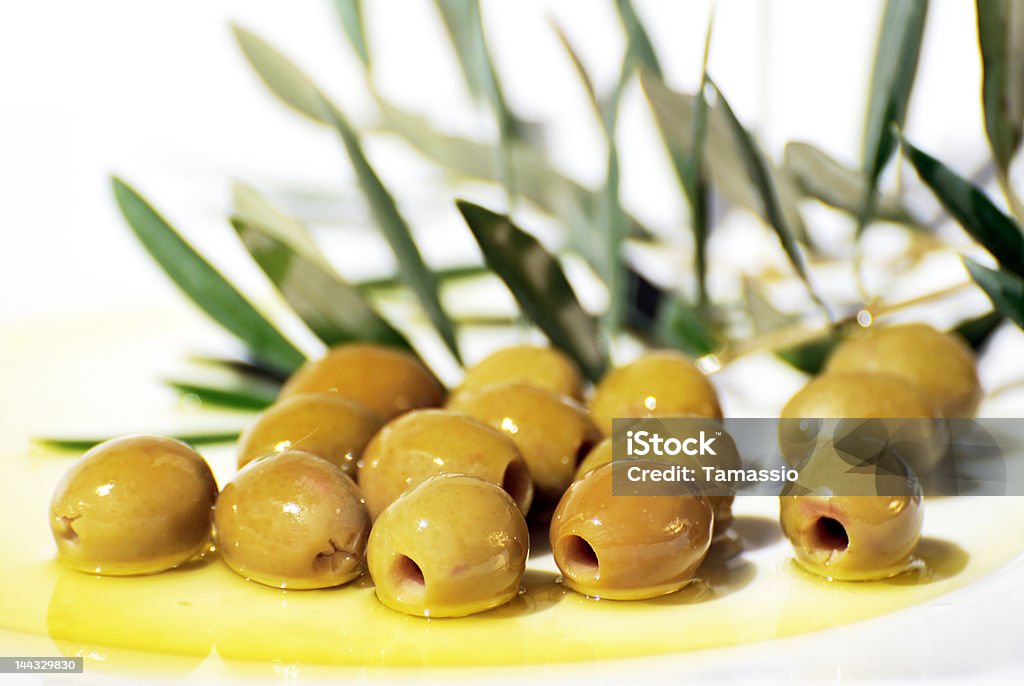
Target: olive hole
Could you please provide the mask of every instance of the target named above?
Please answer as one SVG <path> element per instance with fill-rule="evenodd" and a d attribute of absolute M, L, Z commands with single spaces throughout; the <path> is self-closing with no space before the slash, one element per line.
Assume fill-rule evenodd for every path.
<path fill-rule="evenodd" d="M 425 588 L 425 581 L 423 573 L 419 565 L 409 557 L 404 555 L 399 555 L 393 564 L 392 575 L 395 583 L 404 593 L 413 594 L 418 594 L 423 592 Z"/>
<path fill-rule="evenodd" d="M 505 470 L 502 480 L 501 486 L 519 506 L 523 506 L 529 492 L 531 482 L 531 478 L 528 469 L 524 463 L 519 461 L 515 461 L 509 463 Z"/>
<path fill-rule="evenodd" d="M 814 537 L 817 546 L 823 549 L 838 551 L 845 550 L 849 544 L 849 537 L 846 529 L 838 520 L 828 517 L 820 517 L 816 522 L 814 528 Z"/>
<path fill-rule="evenodd" d="M 592 578 L 597 577 L 599 570 L 599 563 L 597 555 L 592 546 L 582 537 L 575 535 L 570 535 L 560 539 L 559 544 L 563 566 L 563 572 L 571 577 L 584 578 Z"/>

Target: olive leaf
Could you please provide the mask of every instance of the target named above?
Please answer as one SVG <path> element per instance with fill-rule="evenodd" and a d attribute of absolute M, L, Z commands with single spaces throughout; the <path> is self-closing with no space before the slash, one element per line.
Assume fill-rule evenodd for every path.
<path fill-rule="evenodd" d="M 512 147 L 520 136 L 520 127 L 506 100 L 486 42 L 479 0 L 435 0 L 451 42 L 454 48 L 468 88 L 473 96 L 488 103 L 498 125 L 497 164 L 510 201 L 517 195 L 516 173 Z"/>
<path fill-rule="evenodd" d="M 625 283 L 626 295 L 624 316 L 626 325 L 642 336 L 647 338 L 656 328 L 658 315 L 668 294 L 664 289 L 647 278 L 635 269 L 627 267 L 625 277 Z"/>
<path fill-rule="evenodd" d="M 860 211 L 867 189 L 867 184 L 863 173 L 844 165 L 816 146 L 802 141 L 788 142 L 785 148 L 783 167 L 792 176 L 803 193 L 833 207 L 854 215 Z M 915 220 L 906 209 L 900 197 L 895 194 L 884 193 L 880 195 L 875 214 L 877 218 L 887 221 L 915 225 Z"/>
<path fill-rule="evenodd" d="M 803 281 L 811 297 L 827 315 L 832 318 L 828 308 L 813 286 L 802 255 L 792 229 L 783 213 L 775 180 L 768 162 L 750 134 L 738 119 L 725 97 L 713 80 L 709 77 L 708 82 L 715 90 L 719 110 L 730 127 L 737 142 L 746 172 L 757 191 L 760 198 L 763 214 L 779 239 L 785 253 L 797 274 Z"/>
<path fill-rule="evenodd" d="M 279 386 L 286 380 L 287 376 L 256 361 L 205 355 L 194 354 L 187 357 L 188 362 L 225 371 L 241 376 L 248 380 L 269 383 Z"/>
<path fill-rule="evenodd" d="M 970 319 L 960 323 L 953 329 L 953 333 L 963 337 L 973 350 L 980 352 L 987 344 L 991 337 L 1006 319 L 1004 315 L 995 310 L 979 317 Z"/>
<path fill-rule="evenodd" d="M 990 200 L 982 190 L 936 159 L 904 140 L 903 144 L 905 152 L 920 177 L 929 187 L 943 206 L 964 228 L 967 232 L 993 255 L 1002 267 L 1020 276 L 1024 276 L 1024 237 L 1019 226 Z"/>
<path fill-rule="evenodd" d="M 608 127 L 614 128 L 618 115 L 619 106 L 623 93 L 631 78 L 637 70 L 647 71 L 659 78 L 663 77 L 661 64 L 650 38 L 631 1 L 627 0 L 615 0 L 616 9 L 624 29 L 626 40 L 626 47 L 620 67 L 620 73 L 614 87 L 600 106 L 605 115 Z"/>
<path fill-rule="evenodd" d="M 570 243 L 598 270 L 602 258 L 592 239 L 592 227 L 599 222 L 602 209 L 602 195 L 585 187 L 555 171 L 539 148 L 518 141 L 512 145 L 518 193 L 544 211 L 558 218 L 566 228 Z M 378 98 L 383 128 L 402 137 L 427 158 L 458 175 L 498 183 L 502 182 L 490 161 L 493 156 L 489 148 L 478 143 L 439 132 L 421 117 L 406 113 Z M 628 234 L 633 237 L 651 237 L 651 231 L 627 213 L 626 218 Z"/>
<path fill-rule="evenodd" d="M 261 314 L 216 270 L 198 253 L 131 187 L 116 176 L 112 181 L 114 195 L 125 220 L 146 249 L 165 272 L 188 297 L 223 327 L 245 343 L 255 357 L 282 372 L 291 372 L 305 361 L 305 355 Z"/>
<path fill-rule="evenodd" d="M 41 436 L 32 438 L 32 443 L 38 447 L 50 450 L 81 453 L 116 437 L 111 436 L 97 437 L 69 437 Z M 224 431 L 194 432 L 172 434 L 167 436 L 195 447 L 197 446 L 230 443 L 238 439 L 241 432 L 237 430 L 228 430 Z M 148 434 L 166 435 L 160 432 L 144 432 Z"/>
<path fill-rule="evenodd" d="M 707 317 L 707 313 L 695 308 L 678 296 L 664 301 L 657 317 L 656 335 L 663 344 L 676 348 L 694 357 L 715 353 L 721 348 L 722 342 L 713 332 L 713 326 Z"/>
<path fill-rule="evenodd" d="M 435 275 L 440 282 L 445 283 L 487 276 L 493 274 L 485 265 L 470 265 L 433 269 Z M 396 275 L 358 280 L 354 285 L 361 291 L 368 292 L 404 287 L 404 280 L 400 273 Z"/>
<path fill-rule="evenodd" d="M 1010 182 L 1009 169 L 1024 134 L 1024 3 L 1013 0 L 976 0 L 979 44 L 983 66 L 982 98 L 987 136 L 998 167 L 997 178 L 1014 214 L 1020 219 L 1024 217 L 1024 206 Z"/>
<path fill-rule="evenodd" d="M 399 211 L 395 201 L 370 164 L 364 153 L 358 136 L 339 109 L 323 98 L 322 105 L 341 140 L 357 177 L 358 184 L 368 204 L 377 227 L 390 245 L 405 281 L 417 296 L 429 319 L 456 360 L 461 360 L 453 324 L 440 301 L 439 285 L 436 277 L 423 260 L 414 240 L 409 226 Z"/>
<path fill-rule="evenodd" d="M 479 2 L 475 0 L 435 0 L 435 4 L 458 62 L 468 91 L 473 98 L 482 101 L 487 101 L 494 96 L 504 99 L 486 49 L 483 33 Z"/>
<path fill-rule="evenodd" d="M 925 0 L 887 0 L 882 18 L 880 33 L 876 47 L 869 96 L 862 155 L 862 164 L 866 185 L 857 219 L 857 237 L 861 235 L 876 214 L 878 186 L 881 174 L 895 150 L 896 142 L 892 128 L 893 124 L 901 128 L 905 120 L 918 63 L 929 2 Z"/>
<path fill-rule="evenodd" d="M 480 247 L 487 263 L 506 284 L 527 317 L 545 333 L 552 343 L 572 357 L 591 380 L 599 379 L 607 364 L 606 353 L 594 318 L 583 309 L 556 259 L 532 236 L 513 224 L 510 218 L 463 200 L 457 200 L 456 204 Z"/>
<path fill-rule="evenodd" d="M 235 182 L 232 187 L 232 200 L 233 214 L 260 227 L 262 231 L 304 252 L 307 257 L 327 263 L 308 228 L 304 222 L 281 212 L 252 187 L 240 182 Z"/>
<path fill-rule="evenodd" d="M 366 33 L 362 0 L 334 0 L 334 4 L 345 33 L 349 41 L 365 69 L 370 70 L 371 62 Z"/>
<path fill-rule="evenodd" d="M 976 0 L 979 43 L 983 66 L 983 80 L 982 93 L 986 130 L 993 153 L 1002 172 L 1006 173 L 1024 135 L 1024 4 L 1014 0 Z"/>
<path fill-rule="evenodd" d="M 1014 321 L 1019 327 L 1024 328 L 1024 278 L 1005 269 L 993 270 L 983 266 L 967 257 L 963 257 L 964 264 L 973 279 L 987 294 L 998 312 Z"/>
<path fill-rule="evenodd" d="M 319 123 L 329 124 L 330 120 L 322 105 L 322 98 L 316 85 L 292 62 L 259 36 L 237 25 L 232 25 L 232 30 L 243 54 L 261 79 L 275 96 L 300 113 Z"/>
<path fill-rule="evenodd" d="M 768 221 L 759 191 L 751 181 L 741 149 L 732 127 L 720 106 L 712 105 L 708 108 L 703 160 L 711 186 L 729 203 L 747 210 Z M 659 130 L 669 149 L 670 159 L 681 160 L 693 146 L 694 118 L 698 99 L 693 95 L 675 92 L 650 72 L 640 72 L 640 82 Z M 798 208 L 799 193 L 788 176 L 775 174 L 775 183 L 780 206 L 787 223 L 798 238 L 805 239 L 807 232 Z"/>
<path fill-rule="evenodd" d="M 656 51 L 649 36 L 633 6 L 630 0 L 615 0 L 616 9 L 624 27 L 627 39 L 626 57 L 623 61 L 623 75 L 620 75 L 619 82 L 626 81 L 625 70 L 632 67 L 631 63 L 638 64 L 646 71 L 662 79 L 662 68 Z"/>
<path fill-rule="evenodd" d="M 194 396 L 205 405 L 231 409 L 252 411 L 265 409 L 276 401 L 280 388 L 277 384 L 238 380 L 221 385 L 174 379 L 168 379 L 163 383 L 182 394 Z"/>
<path fill-rule="evenodd" d="M 743 285 L 746 306 L 755 334 L 765 334 L 787 326 L 794 325 L 801 320 L 801 315 L 781 312 L 773 305 L 755 281 L 745 277 Z M 776 356 L 797 369 L 809 374 L 817 374 L 821 372 L 834 347 L 842 338 L 840 328 L 832 327 L 828 332 L 819 338 L 800 344 L 775 351 Z"/>
<path fill-rule="evenodd" d="M 300 250 L 279 239 L 261 225 L 240 217 L 233 217 L 231 222 L 247 250 L 296 313 L 322 342 L 330 346 L 356 341 L 365 341 L 408 348 L 407 340 L 386 321 L 374 311 L 357 289 L 346 282 L 331 268 L 319 259 L 309 257 Z"/>
<path fill-rule="evenodd" d="M 620 169 L 617 144 L 615 138 L 619 103 L 617 95 L 605 105 L 600 101 L 590 77 L 577 51 L 561 27 L 554 23 L 555 30 L 576 71 L 604 133 L 607 154 L 605 184 L 599 194 L 602 201 L 598 215 L 600 231 L 602 235 L 604 249 L 598 260 L 598 267 L 609 293 L 609 303 L 605 318 L 608 331 L 616 332 L 623 320 L 626 296 L 625 265 L 623 253 L 627 230 L 627 223 L 620 196 Z M 628 73 L 628 69 L 622 68 L 623 79 Z M 617 86 L 614 93 L 621 94 L 622 89 Z M 630 60 L 628 51 L 625 60 Z"/>
<path fill-rule="evenodd" d="M 842 339 L 841 333 L 834 329 L 827 334 L 818 339 L 777 351 L 777 356 L 795 368 L 809 374 L 816 375 L 822 372 L 829 357 L 834 349 Z"/>
<path fill-rule="evenodd" d="M 710 188 L 706 176 L 704 159 L 707 135 L 708 105 L 705 91 L 708 81 L 708 58 L 710 50 L 713 22 L 709 21 L 706 34 L 699 87 L 695 99 L 693 114 L 692 137 L 690 149 L 681 153 L 677 151 L 666 141 L 675 170 L 690 207 L 691 226 L 694 238 L 695 253 L 694 262 L 696 277 L 698 304 L 703 307 L 708 304 L 707 279 L 707 243 L 710 232 L 709 211 Z"/>

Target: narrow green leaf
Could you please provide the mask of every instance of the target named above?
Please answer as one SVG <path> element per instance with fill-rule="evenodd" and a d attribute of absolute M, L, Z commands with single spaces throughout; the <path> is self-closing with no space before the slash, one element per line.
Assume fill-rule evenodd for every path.
<path fill-rule="evenodd" d="M 280 385 L 238 381 L 224 385 L 217 385 L 173 379 L 165 380 L 166 385 L 185 395 L 195 396 L 205 405 L 240 410 L 262 410 L 274 403 L 280 390 Z"/>
<path fill-rule="evenodd" d="M 706 136 L 702 163 L 713 187 L 727 202 L 752 212 L 768 222 L 758 190 L 751 181 L 740 148 L 740 144 L 720 106 L 714 105 L 708 108 Z M 669 151 L 669 156 L 680 178 L 687 154 L 693 149 L 694 115 L 697 108 L 697 98 L 693 95 L 678 93 L 668 88 L 660 79 L 649 73 L 641 72 L 640 82 L 649 103 L 657 125 Z M 787 175 L 776 175 L 775 180 L 780 206 L 787 222 L 797 237 L 803 238 L 807 234 L 798 207 L 799 193 Z"/>
<path fill-rule="evenodd" d="M 901 129 L 905 120 L 916 72 L 929 4 L 928 0 L 887 0 L 875 53 L 873 72 L 869 92 L 862 158 L 862 165 L 867 184 L 858 215 L 857 232 L 858 237 L 875 216 L 879 178 L 895 149 L 896 143 L 892 129 L 894 123 Z"/>
<path fill-rule="evenodd" d="M 616 332 L 623 321 L 626 296 L 625 266 L 623 252 L 627 231 L 627 223 L 620 196 L 620 167 L 615 133 L 619 103 L 617 97 L 605 106 L 599 99 L 590 77 L 578 53 L 565 33 L 558 25 L 554 24 L 555 30 L 575 69 L 604 132 L 607 151 L 605 184 L 600 192 L 602 210 L 598 215 L 598 226 L 604 239 L 603 244 L 604 248 L 599 261 L 599 271 L 609 292 L 609 304 L 605 319 L 609 332 Z M 620 94 L 622 89 L 617 88 L 615 93 Z M 628 74 L 624 68 L 623 75 Z"/>
<path fill-rule="evenodd" d="M 305 256 L 327 263 L 305 223 L 281 212 L 252 187 L 236 181 L 232 187 L 233 214 L 260 227 L 264 232 L 304 252 Z"/>
<path fill-rule="evenodd" d="M 544 332 L 554 345 L 573 357 L 591 380 L 599 379 L 606 366 L 607 358 L 594 318 L 584 311 L 557 261 L 536 239 L 513 224 L 509 218 L 460 199 L 456 204 L 479 245 L 488 264 L 505 282 L 528 318 Z"/>
<path fill-rule="evenodd" d="M 339 110 L 324 99 L 323 107 L 340 137 L 377 226 L 390 245 L 404 278 L 413 292 L 417 295 L 428 317 L 455 358 L 460 359 L 454 326 L 441 304 L 437 279 L 425 263 L 413 239 L 410 228 L 400 213 L 393 198 L 367 160 L 357 134 Z"/>
<path fill-rule="evenodd" d="M 632 268 L 626 268 L 626 283 L 625 320 L 627 325 L 643 337 L 648 337 L 656 328 L 658 315 L 667 296 L 665 290 Z"/>
<path fill-rule="evenodd" d="M 1021 142 L 1024 131 L 1024 4 L 1016 0 L 976 0 L 978 35 L 983 65 L 983 82 L 982 93 L 986 129 L 993 152 L 1001 171 L 1005 174 Z"/>
<path fill-rule="evenodd" d="M 510 149 L 511 166 L 516 170 L 516 191 L 546 211 L 561 218 L 566 225 L 578 227 L 580 235 L 586 235 L 585 229 L 593 223 L 600 207 L 599 195 L 558 173 L 536 147 L 517 142 Z M 494 164 L 494 152 L 492 147 L 438 132 L 422 118 L 407 113 L 377 97 L 384 128 L 403 137 L 425 156 L 453 172 L 467 177 L 499 183 L 503 182 L 502 173 Z M 244 54 L 261 79 L 276 96 L 292 108 L 319 123 L 332 124 L 322 108 L 321 98 L 315 84 L 287 58 L 255 34 L 236 26 L 234 32 Z M 630 235 L 649 236 L 651 232 L 634 218 L 629 217 Z"/>
<path fill-rule="evenodd" d="M 255 361 L 204 355 L 190 355 L 187 361 L 200 365 L 212 367 L 230 372 L 252 380 L 272 383 L 279 386 L 286 380 L 287 376 L 273 369 Z"/>
<path fill-rule="evenodd" d="M 799 277 L 803 280 L 812 299 L 828 314 L 828 308 L 818 294 L 812 283 L 799 247 L 780 205 L 778 192 L 772 172 L 767 161 L 755 142 L 752 136 L 744 127 L 735 114 L 724 95 L 712 79 L 708 78 L 708 83 L 714 87 L 716 93 L 718 106 L 729 125 L 739 146 L 739 150 L 744 161 L 746 172 L 758 193 L 765 217 L 779 239 L 784 251 Z"/>
<path fill-rule="evenodd" d="M 455 267 L 434 269 L 434 274 L 440 282 L 444 283 L 478 278 L 492 274 L 491 270 L 482 265 L 468 265 Z M 404 280 L 400 274 L 391 276 L 361 280 L 354 284 L 361 291 L 366 292 L 400 287 L 404 287 Z"/>
<path fill-rule="evenodd" d="M 372 309 L 357 289 L 347 283 L 332 269 L 319 260 L 310 258 L 286 243 L 279 240 L 261 226 L 236 216 L 231 222 L 247 250 L 296 313 L 327 346 L 359 341 L 404 347 L 409 347 L 404 337 Z"/>
<path fill-rule="evenodd" d="M 721 347 L 721 343 L 716 336 L 712 334 L 713 327 L 706 315 L 679 298 L 672 298 L 663 303 L 656 327 L 657 336 L 662 343 L 681 350 L 689 355 L 696 357 L 714 353 Z"/>
<path fill-rule="evenodd" d="M 964 227 L 967 232 L 993 255 L 1002 267 L 1024 277 L 1024 237 L 1019 226 L 1005 214 L 977 187 L 931 156 L 904 140 L 903 144 L 907 155 L 920 177 L 929 187 L 948 212 Z"/>
<path fill-rule="evenodd" d="M 322 106 L 322 99 L 316 86 L 296 65 L 259 36 L 237 25 L 233 25 L 232 30 L 243 53 L 265 85 L 283 102 L 302 114 L 320 123 L 329 124 L 329 119 Z"/>
<path fill-rule="evenodd" d="M 462 69 L 470 93 L 476 98 L 487 102 L 497 122 L 499 135 L 497 165 L 508 194 L 510 204 L 518 193 L 512 148 L 521 133 L 518 121 L 508 104 L 486 42 L 479 0 L 435 0 Z"/>
<path fill-rule="evenodd" d="M 483 101 L 488 100 L 494 74 L 485 53 L 481 49 L 483 42 L 479 6 L 477 0 L 434 0 L 453 48 L 467 88 L 473 98 Z"/>
<path fill-rule="evenodd" d="M 659 59 L 648 34 L 635 10 L 630 0 L 615 0 L 616 8 L 624 27 L 627 38 L 626 58 L 623 62 L 623 71 L 638 63 L 643 69 L 659 78 L 662 78 L 662 69 Z M 624 77 L 620 76 L 620 82 L 625 81 Z"/>
<path fill-rule="evenodd" d="M 115 437 L 111 436 L 99 437 L 53 437 L 46 436 L 33 438 L 33 444 L 45 449 L 81 453 Z M 228 431 L 219 431 L 187 433 L 172 435 L 170 437 L 195 447 L 206 445 L 230 443 L 236 440 L 241 433 L 237 429 Z"/>
<path fill-rule="evenodd" d="M 344 30 L 349 41 L 363 65 L 368 71 L 371 67 L 371 63 L 365 26 L 362 0 L 333 0 Z"/>
<path fill-rule="evenodd" d="M 803 318 L 800 314 L 783 312 L 777 309 L 754 280 L 744 279 L 744 292 L 746 305 L 755 334 L 766 334 L 784 327 L 794 325 Z M 775 355 L 800 371 L 811 374 L 817 374 L 822 371 L 829 355 L 834 347 L 842 338 L 840 330 L 836 326 L 825 335 L 815 340 L 776 351 Z"/>
<path fill-rule="evenodd" d="M 818 339 L 782 350 L 777 352 L 777 356 L 792 366 L 806 373 L 814 375 L 820 374 L 824 369 L 826 363 L 832 351 L 843 338 L 838 332 L 834 331 L 829 334 Z"/>
<path fill-rule="evenodd" d="M 408 113 L 378 96 L 377 101 L 381 119 L 381 128 L 401 136 L 424 156 L 457 175 L 497 183 L 502 181 L 500 170 L 495 169 L 493 147 L 477 142 L 440 132 L 423 117 Z M 584 198 L 589 192 L 580 185 L 556 172 L 538 148 L 517 142 L 512 148 L 513 164 L 517 171 L 517 191 L 540 208 L 553 214 L 561 214 L 564 206 L 578 197 Z"/>
<path fill-rule="evenodd" d="M 710 188 L 706 177 L 704 159 L 707 135 L 708 106 L 705 91 L 708 81 L 708 64 L 713 24 L 713 19 L 707 26 L 702 63 L 700 83 L 694 105 L 692 139 L 691 146 L 682 161 L 682 168 L 677 167 L 677 172 L 690 207 L 690 215 L 695 247 L 695 268 L 697 285 L 698 303 L 701 307 L 707 306 L 709 300 L 707 288 L 707 243 L 710 232 L 709 213 Z"/>
<path fill-rule="evenodd" d="M 786 145 L 784 156 L 784 168 L 794 179 L 802 192 L 826 204 L 854 215 L 860 212 L 867 189 L 867 183 L 863 173 L 844 165 L 816 146 L 806 142 L 794 141 Z M 887 221 L 916 225 L 915 221 L 906 209 L 898 194 L 880 194 L 875 214 L 877 218 Z"/>
<path fill-rule="evenodd" d="M 964 256 L 964 263 L 974 281 L 984 290 L 991 300 L 996 311 L 1009 318 L 1024 329 L 1024 279 L 1018 275 L 1005 270 L 991 270 Z"/>
<path fill-rule="evenodd" d="M 126 221 L 152 257 L 187 296 L 216 321 L 246 344 L 256 357 L 282 371 L 290 372 L 304 362 L 305 356 L 241 295 L 232 285 L 189 245 L 134 189 L 116 177 L 112 181 L 115 198 Z"/>
<path fill-rule="evenodd" d="M 584 187 L 556 171 L 538 147 L 518 142 L 511 147 L 517 174 L 517 192 L 546 212 L 560 219 L 562 225 L 566 226 L 573 246 L 599 271 L 602 258 L 592 240 L 593 226 L 599 222 L 602 209 L 602 195 Z M 422 154 L 457 175 L 500 184 L 501 179 L 490 162 L 493 156 L 490 148 L 475 142 L 438 132 L 424 118 L 406 113 L 378 98 L 384 128 L 401 136 Z M 629 236 L 645 238 L 652 235 L 649 229 L 627 213 L 626 218 Z"/>
<path fill-rule="evenodd" d="M 608 130 L 608 121 L 602 104 L 599 98 L 592 80 L 577 50 L 563 29 L 556 21 L 552 20 L 551 24 L 561 44 L 572 64 L 575 72 L 583 87 L 595 115 L 606 135 Z"/>
<path fill-rule="evenodd" d="M 1006 319 L 1001 313 L 993 311 L 979 317 L 962 322 L 953 329 L 953 333 L 962 336 L 976 353 L 982 351 L 994 333 Z"/>

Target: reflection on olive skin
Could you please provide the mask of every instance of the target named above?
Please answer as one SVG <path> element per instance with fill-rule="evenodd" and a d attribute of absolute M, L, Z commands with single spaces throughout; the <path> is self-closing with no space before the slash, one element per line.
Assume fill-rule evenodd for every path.
<path fill-rule="evenodd" d="M 618 497 L 612 495 L 613 464 L 609 463 L 595 469 L 573 484 L 562 499 L 552 520 L 550 532 L 555 561 L 564 576 L 567 585 L 580 593 L 596 597 L 624 600 L 641 600 L 678 591 L 689 583 L 710 548 L 713 525 L 713 510 L 708 498 L 698 495 L 640 496 Z M 638 464 L 657 465 L 651 461 L 638 461 Z"/>

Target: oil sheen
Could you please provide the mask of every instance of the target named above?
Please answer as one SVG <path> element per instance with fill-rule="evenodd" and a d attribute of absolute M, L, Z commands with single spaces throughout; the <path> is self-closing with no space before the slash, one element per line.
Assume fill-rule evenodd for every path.
<path fill-rule="evenodd" d="M 93 405 L 79 389 L 76 405 L 50 383 L 41 390 L 38 378 L 61 379 L 77 388 L 106 388 L 108 393 L 131 393 L 123 421 L 138 428 L 157 412 L 173 421 L 174 407 L 166 394 L 147 392 L 170 355 L 180 355 L 181 341 L 155 346 L 144 317 L 121 336 L 126 346 L 151 341 L 143 350 L 153 359 L 133 370 L 131 380 L 110 381 L 110 373 L 124 363 L 124 350 L 104 346 L 100 326 L 83 330 L 78 350 L 91 351 L 86 359 L 71 357 L 66 342 L 40 346 L 39 340 L 59 340 L 57 328 L 41 338 L 18 335 L 0 353 L 0 375 L 9 381 L 0 388 L 0 431 L 12 438 L 0 455 L 4 478 L 0 480 L 0 548 L 5 552 L 0 571 L 0 629 L 5 645 L 41 654 L 85 656 L 87 672 L 126 667 L 168 675 L 216 662 L 232 675 L 238 670 L 281 670 L 290 665 L 343 665 L 369 667 L 524 665 L 634 657 L 700 650 L 775 639 L 856 622 L 927 601 L 983 578 L 1018 557 L 1022 543 L 1004 533 L 1024 528 L 1024 499 L 1007 497 L 978 500 L 964 497 L 927 500 L 920 563 L 909 573 L 882 582 L 846 583 L 822 581 L 796 568 L 777 522 L 778 501 L 770 497 L 737 498 L 735 534 L 717 542 L 699 573 L 701 580 L 672 595 L 648 601 L 620 602 L 587 598 L 567 590 L 559 581 L 544 541 L 543 528 L 537 529 L 523 593 L 509 605 L 470 618 L 429 620 L 401 615 L 378 604 L 367 576 L 337 590 L 283 591 L 248 582 L 231 572 L 213 553 L 173 571 L 146 577 L 107 578 L 74 572 L 58 563 L 46 516 L 53 487 L 74 456 L 47 454 L 29 448 L 26 431 L 73 425 L 68 418 L 96 428 L 114 405 Z M 205 451 L 221 484 L 231 477 L 234 459 L 230 449 Z"/>

